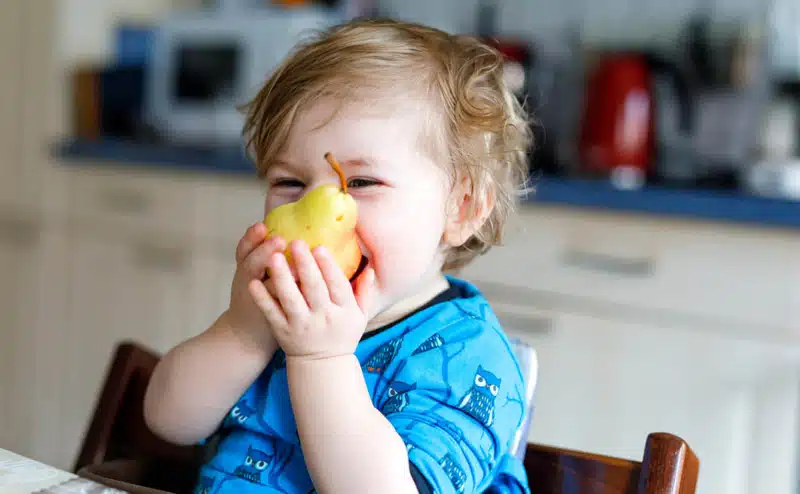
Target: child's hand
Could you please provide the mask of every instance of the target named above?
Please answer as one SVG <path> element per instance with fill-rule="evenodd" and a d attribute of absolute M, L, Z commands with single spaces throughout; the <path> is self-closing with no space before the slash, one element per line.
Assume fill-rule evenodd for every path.
<path fill-rule="evenodd" d="M 236 250 L 236 259 L 237 265 L 232 284 L 229 308 L 224 316 L 227 324 L 237 332 L 242 332 L 262 346 L 274 342 L 268 322 L 248 291 L 249 284 L 256 282 L 263 285 L 263 280 L 268 262 L 276 252 L 282 252 L 285 248 L 285 241 L 279 237 L 275 237 L 265 240 L 266 228 L 263 223 L 256 223 L 249 228 L 240 240 Z"/>
<path fill-rule="evenodd" d="M 274 296 L 262 283 L 253 281 L 249 284 L 250 292 L 266 318 L 279 345 L 288 357 L 323 358 L 353 354 L 368 322 L 370 308 L 374 298 L 374 271 L 368 267 L 355 281 L 355 290 L 326 248 L 318 247 L 312 253 L 303 241 L 293 241 L 290 247 L 299 282 L 295 281 L 285 256 L 280 253 L 272 254 L 269 265 L 271 280 L 274 284 Z"/>

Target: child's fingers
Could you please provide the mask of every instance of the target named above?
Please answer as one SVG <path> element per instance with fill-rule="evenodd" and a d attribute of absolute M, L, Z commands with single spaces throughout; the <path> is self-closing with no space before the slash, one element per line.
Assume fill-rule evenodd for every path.
<path fill-rule="evenodd" d="M 353 301 L 353 291 L 349 281 L 342 270 L 325 247 L 319 247 L 314 249 L 313 254 L 316 260 L 329 292 L 331 301 L 336 305 L 343 306 Z"/>
<path fill-rule="evenodd" d="M 288 321 L 292 323 L 302 322 L 309 314 L 308 305 L 303 295 L 300 291 L 289 267 L 286 257 L 280 253 L 276 253 L 272 255 L 268 266 L 270 270 L 271 280 L 273 282 L 277 301 L 280 305 Z"/>
<path fill-rule="evenodd" d="M 248 279 L 256 279 L 263 280 L 271 257 L 274 253 L 282 251 L 286 248 L 286 243 L 284 239 L 276 236 L 268 239 L 256 247 L 244 260 L 242 264 L 242 268 Z"/>
<path fill-rule="evenodd" d="M 265 239 L 267 231 L 266 230 L 266 226 L 260 222 L 249 227 L 239 242 L 236 249 L 236 260 L 237 264 L 243 262 Z"/>
<path fill-rule="evenodd" d="M 291 244 L 291 251 L 296 269 L 301 291 L 309 306 L 312 310 L 322 307 L 331 301 L 330 296 L 325 282 L 315 259 L 312 255 L 306 243 L 301 241 L 296 241 Z"/>
<path fill-rule="evenodd" d="M 261 310 L 270 326 L 275 329 L 280 328 L 284 328 L 288 325 L 286 316 L 279 305 L 268 291 L 265 286 L 260 280 L 254 279 L 248 285 L 248 290 L 255 304 Z"/>

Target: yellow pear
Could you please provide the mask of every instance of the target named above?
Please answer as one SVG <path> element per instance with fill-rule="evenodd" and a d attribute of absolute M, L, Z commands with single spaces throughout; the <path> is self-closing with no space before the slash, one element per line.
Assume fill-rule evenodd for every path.
<path fill-rule="evenodd" d="M 287 248 L 284 253 L 291 266 L 292 261 L 288 246 L 292 240 L 304 240 L 311 249 L 321 245 L 328 249 L 349 280 L 359 269 L 362 259 L 362 255 L 355 231 L 357 220 L 357 203 L 347 190 L 347 180 L 340 166 L 330 153 L 326 153 L 324 157 L 336 172 L 340 180 L 340 185 L 328 184 L 318 186 L 297 201 L 279 206 L 269 212 L 264 221 L 267 229 L 267 238 L 276 235 L 283 237 L 287 242 Z"/>

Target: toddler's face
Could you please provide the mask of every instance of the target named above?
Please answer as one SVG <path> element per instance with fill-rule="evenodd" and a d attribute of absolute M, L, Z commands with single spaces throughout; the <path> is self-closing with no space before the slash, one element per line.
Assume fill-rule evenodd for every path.
<path fill-rule="evenodd" d="M 349 183 L 348 190 L 358 203 L 357 233 L 361 240 L 363 250 L 375 272 L 381 311 L 400 300 L 414 294 L 440 275 L 442 237 L 445 227 L 445 208 L 450 186 L 445 170 L 424 153 L 420 140 L 423 118 L 418 108 L 411 105 L 404 108 L 367 108 L 351 105 L 341 107 L 331 121 L 330 116 L 335 107 L 332 102 L 320 102 L 297 116 L 283 151 L 267 173 L 266 213 L 280 205 L 297 200 L 314 188 L 325 183 L 338 183 L 337 176 L 323 157 L 326 152 L 331 152 L 341 165 Z"/>

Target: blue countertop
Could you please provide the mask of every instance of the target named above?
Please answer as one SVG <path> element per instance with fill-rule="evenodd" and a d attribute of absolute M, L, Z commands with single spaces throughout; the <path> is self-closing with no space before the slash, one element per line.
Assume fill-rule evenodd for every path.
<path fill-rule="evenodd" d="M 756 226 L 800 229 L 800 201 L 793 201 L 752 196 L 730 191 L 719 191 L 649 187 L 632 191 L 622 191 L 605 182 L 543 177 L 535 182 L 536 191 L 525 202 L 678 217 L 693 219 L 740 223 Z M 248 175 L 255 175 L 255 168 L 240 148 L 201 150 L 108 140 L 94 142 L 74 140 L 58 144 L 56 154 L 62 163 L 72 166 L 103 162 L 112 165 L 134 166 L 208 173 Z"/>

